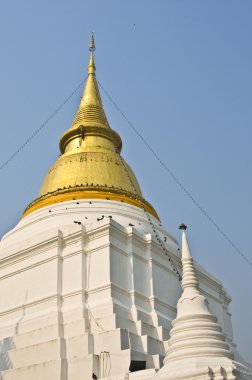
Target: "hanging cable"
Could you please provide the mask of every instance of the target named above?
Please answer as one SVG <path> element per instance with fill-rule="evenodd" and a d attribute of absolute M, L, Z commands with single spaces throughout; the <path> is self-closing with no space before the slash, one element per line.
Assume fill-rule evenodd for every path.
<path fill-rule="evenodd" d="M 204 209 L 185 187 L 182 183 L 168 167 L 162 160 L 137 129 L 130 121 L 127 117 L 115 102 L 99 81 L 97 80 L 100 87 L 105 94 L 111 102 L 121 115 L 126 121 L 131 128 L 138 136 L 144 144 L 157 160 L 164 169 L 173 179 L 182 190 L 195 205 L 205 216 L 209 221 L 224 238 L 232 247 L 237 254 L 248 264 L 252 267 L 252 262 L 237 246 L 231 239 L 214 220 Z M 84 83 L 86 79 L 85 77 L 72 92 L 56 109 L 40 126 L 10 157 L 0 166 L 0 170 L 2 170 L 24 149 L 36 136 L 56 115 L 72 97 L 79 89 Z"/>
<path fill-rule="evenodd" d="M 162 241 L 154 224 L 152 220 L 150 215 L 146 209 L 144 202 L 139 197 L 139 202 L 142 209 L 153 232 L 155 237 L 158 244 L 162 249 L 166 256 L 168 256 L 168 261 L 169 261 L 174 273 L 175 273 L 178 278 L 179 281 L 181 281 L 182 277 L 178 269 L 171 256 L 169 251 L 166 247 L 165 243 Z M 125 162 L 119 153 L 120 160 L 131 185 L 133 191 L 132 192 L 133 194 L 137 194 L 137 190 Z M 111 141 L 114 141 L 114 146 L 115 144 L 114 138 L 113 136 L 111 127 L 109 126 L 110 137 Z"/>
<path fill-rule="evenodd" d="M 231 239 L 223 230 L 205 210 L 191 194 L 182 183 L 168 167 L 155 151 L 149 144 L 147 141 L 128 118 L 120 108 L 115 102 L 99 81 L 97 80 L 100 87 L 105 94 L 117 110 L 126 121 L 131 128 L 137 135 L 152 154 L 157 160 L 164 169 L 173 179 L 182 190 L 187 196 L 194 204 L 204 215 L 215 228 L 222 236 L 231 246 L 238 255 L 248 264 L 252 267 L 252 263 L 250 259 L 243 253 Z"/>
<path fill-rule="evenodd" d="M 40 126 L 16 151 L 0 166 L 0 170 L 2 170 L 20 153 L 36 136 L 39 132 L 44 129 L 49 122 L 50 121 L 58 114 L 65 105 L 73 96 L 85 82 L 86 78 L 85 77 L 78 85 L 70 94 L 56 109 Z"/>

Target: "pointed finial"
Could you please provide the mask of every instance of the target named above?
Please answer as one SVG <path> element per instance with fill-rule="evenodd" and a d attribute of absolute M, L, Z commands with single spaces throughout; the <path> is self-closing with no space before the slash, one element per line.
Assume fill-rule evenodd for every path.
<path fill-rule="evenodd" d="M 183 289 L 193 289 L 197 290 L 198 288 L 198 279 L 197 279 L 193 263 L 193 260 L 190 252 L 189 245 L 187 239 L 186 233 L 185 231 L 187 227 L 183 224 L 179 227 L 182 231 L 182 263 L 183 271 L 182 282 L 181 284 Z"/>
<path fill-rule="evenodd" d="M 95 51 L 94 35 L 94 34 L 92 31 L 91 36 L 89 48 L 90 53 L 91 52 Z"/>
<path fill-rule="evenodd" d="M 96 69 L 94 62 L 94 58 L 93 53 L 95 50 L 94 35 L 92 31 L 90 42 L 89 48 L 90 54 L 90 59 L 88 69 L 88 74 L 94 74 Z"/>
<path fill-rule="evenodd" d="M 192 256 L 191 255 L 189 246 L 186 234 L 185 229 L 182 229 L 182 260 L 185 259 L 192 259 Z"/>

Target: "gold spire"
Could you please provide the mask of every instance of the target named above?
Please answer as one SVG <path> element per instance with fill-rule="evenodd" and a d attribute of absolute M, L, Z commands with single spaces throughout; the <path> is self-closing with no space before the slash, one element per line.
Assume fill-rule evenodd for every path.
<path fill-rule="evenodd" d="M 91 51 L 89 64 L 88 69 L 88 74 L 94 74 L 96 70 L 95 63 L 94 65 L 94 60 L 93 51 Z"/>
<path fill-rule="evenodd" d="M 90 58 L 88 68 L 88 74 L 82 98 L 74 120 L 70 129 L 65 132 L 60 139 L 59 145 L 62 154 L 48 172 L 43 183 L 39 194 L 39 198 L 30 204 L 25 211 L 24 216 L 42 207 L 56 203 L 73 199 L 106 199 L 119 201 L 133 204 L 139 207 L 143 207 L 156 217 L 158 217 L 154 209 L 142 197 L 141 191 L 134 173 L 120 155 L 122 144 L 121 138 L 115 131 L 111 129 L 107 120 L 103 107 L 95 73 L 94 52 L 95 48 L 93 32 L 92 34 L 89 47 L 90 53 Z"/>
<path fill-rule="evenodd" d="M 92 31 L 90 42 L 89 49 L 90 53 L 91 51 L 90 55 L 90 59 L 88 69 L 88 74 L 94 74 L 96 69 L 94 62 L 94 57 L 93 53 L 95 50 L 94 35 Z"/>
<path fill-rule="evenodd" d="M 79 108 L 72 125 L 70 129 L 64 133 L 60 140 L 60 149 L 63 154 L 66 146 L 70 140 L 77 136 L 83 135 L 84 129 L 91 129 L 99 135 L 104 133 L 110 141 L 115 145 L 115 149 L 119 151 L 121 150 L 122 142 L 120 136 L 114 131 L 110 127 L 105 114 L 95 74 L 96 69 L 94 61 L 94 49 L 95 51 L 94 36 L 92 32 L 89 49 L 90 51 L 90 58 L 88 68 L 88 75 L 86 83 Z"/>
<path fill-rule="evenodd" d="M 89 51 L 93 52 L 94 50 L 95 52 L 95 45 L 94 38 L 94 34 L 92 31 L 91 36 L 89 48 Z"/>

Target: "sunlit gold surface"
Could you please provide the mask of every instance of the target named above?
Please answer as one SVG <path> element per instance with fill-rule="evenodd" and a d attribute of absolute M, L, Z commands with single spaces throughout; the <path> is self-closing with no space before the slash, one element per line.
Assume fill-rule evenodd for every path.
<path fill-rule="evenodd" d="M 64 153 L 68 143 L 77 137 L 82 138 L 87 135 L 101 136 L 105 137 L 113 143 L 112 148 L 120 151 L 122 144 L 120 136 L 114 131 L 110 127 L 105 114 L 103 107 L 95 74 L 96 67 L 95 69 L 93 51 L 91 51 L 88 69 L 88 76 L 82 98 L 79 107 L 72 125 L 70 129 L 64 133 L 60 140 L 60 149 L 62 153 Z M 91 40 L 90 46 L 94 46 L 94 42 Z"/>
<path fill-rule="evenodd" d="M 136 178 L 131 169 L 120 155 L 122 144 L 120 136 L 114 131 L 110 127 L 104 111 L 95 75 L 95 68 L 93 52 L 95 49 L 93 35 L 90 44 L 90 59 L 88 69 L 88 76 L 81 102 L 71 128 L 63 134 L 60 140 L 60 149 L 62 154 L 48 172 L 43 183 L 39 194 L 39 198 L 30 204 L 25 211 L 24 216 L 44 206 L 73 199 L 87 199 L 89 198 L 118 200 L 144 208 L 157 217 L 155 210 L 142 198 L 142 194 Z"/>
<path fill-rule="evenodd" d="M 41 196 L 58 189 L 63 189 L 67 187 L 82 186 L 87 186 L 117 188 L 123 191 L 132 193 L 141 198 L 141 191 L 132 170 L 127 165 L 127 172 L 123 166 L 127 164 L 120 159 L 117 153 L 109 151 L 107 152 L 99 152 L 75 153 L 62 155 L 50 169 L 44 181 L 39 195 Z M 133 182 L 135 189 L 132 188 L 131 181 Z M 131 179 L 130 181 L 127 174 L 128 173 Z"/>

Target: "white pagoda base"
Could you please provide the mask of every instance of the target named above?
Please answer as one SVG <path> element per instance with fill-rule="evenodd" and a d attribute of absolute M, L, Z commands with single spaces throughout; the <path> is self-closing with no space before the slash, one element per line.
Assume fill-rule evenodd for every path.
<path fill-rule="evenodd" d="M 142 371 L 129 374 L 129 367 L 136 362 L 145 362 L 144 378 L 154 378 L 156 371 L 162 366 L 165 353 L 165 342 L 168 338 L 172 320 L 176 317 L 176 305 L 181 293 L 181 286 L 166 255 L 158 243 L 143 211 L 137 207 L 113 201 L 93 200 L 73 200 L 41 209 L 27 216 L 0 241 L 0 277 L 1 281 L 0 302 L 0 380 L 89 380 L 93 377 L 121 379 L 130 378 L 141 378 Z M 211 311 L 217 317 L 231 349 L 233 350 L 231 321 L 228 306 L 230 299 L 221 283 L 196 264 L 196 270 L 202 292 L 208 299 Z M 176 266 L 181 269 L 179 246 L 176 241 L 160 224 L 156 219 L 152 219 L 160 238 L 166 240 L 166 245 Z"/>

